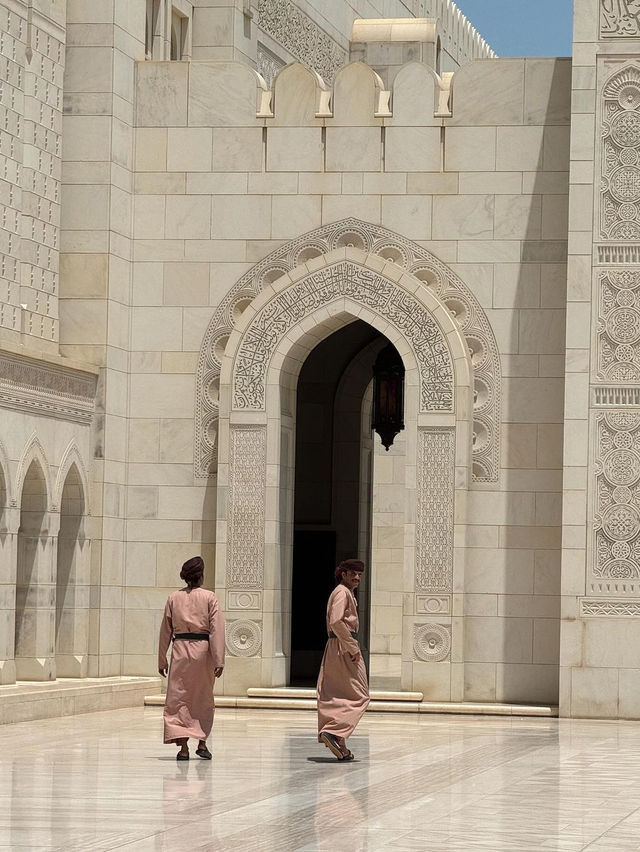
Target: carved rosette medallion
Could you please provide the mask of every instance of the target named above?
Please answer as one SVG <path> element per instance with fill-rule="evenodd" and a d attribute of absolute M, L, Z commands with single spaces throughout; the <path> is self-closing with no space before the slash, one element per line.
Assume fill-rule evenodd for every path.
<path fill-rule="evenodd" d="M 236 620 L 228 623 L 226 629 L 226 647 L 229 654 L 233 656 L 248 657 L 259 655 L 262 645 L 262 633 L 260 625 L 255 622 L 246 620 Z"/>
<path fill-rule="evenodd" d="M 233 389 L 233 407 L 239 410 L 263 410 L 265 406 L 266 376 L 270 360 L 279 342 L 293 326 L 320 308 L 333 302 L 340 296 L 349 298 L 388 318 L 410 343 L 417 358 L 420 375 L 420 410 L 424 412 L 435 411 L 453 411 L 453 366 L 448 346 L 442 332 L 427 309 L 414 296 L 400 290 L 389 280 L 374 272 L 347 261 L 343 261 L 311 274 L 279 294 L 258 313 L 247 330 L 236 356 Z"/>
<path fill-rule="evenodd" d="M 600 238 L 608 240 L 614 240 L 620 242 L 640 240 L 640 166 L 639 162 L 640 142 L 640 69 L 630 64 L 612 76 L 604 86 L 602 109 L 602 177 L 600 209 Z"/>
<path fill-rule="evenodd" d="M 414 625 L 414 640 L 413 645 L 416 658 L 426 662 L 440 662 L 445 660 L 449 657 L 451 649 L 451 634 L 449 626 L 436 623 Z"/>
<path fill-rule="evenodd" d="M 418 437 L 418 500 L 416 524 L 416 548 L 415 587 L 417 592 L 451 592 L 453 583 L 454 474 L 455 464 L 455 437 L 452 430 L 421 430 Z"/>
<path fill-rule="evenodd" d="M 340 247 L 353 246 L 399 266 L 420 280 L 424 286 L 446 306 L 464 337 L 470 356 L 474 380 L 473 431 L 474 438 L 472 478 L 474 482 L 497 482 L 499 473 L 501 405 L 501 379 L 500 358 L 494 335 L 483 311 L 475 296 L 451 270 L 423 247 L 385 229 L 353 218 L 349 218 L 303 235 L 277 249 L 246 273 L 229 292 L 214 315 L 205 335 L 198 364 L 196 402 L 195 473 L 196 477 L 207 477 L 216 472 L 218 444 L 219 389 L 220 373 L 226 345 L 244 310 L 265 286 L 304 263 Z M 395 321 L 388 311 L 394 302 L 388 301 L 384 316 L 390 322 Z M 248 375 L 245 380 L 250 384 L 252 380 Z"/>
<path fill-rule="evenodd" d="M 618 594 L 622 588 L 616 581 L 630 581 L 629 591 L 633 591 L 633 583 L 640 578 L 640 411 L 617 410 L 598 414 L 596 419 L 597 441 L 597 453 L 595 461 L 595 472 L 594 539 L 592 573 L 597 581 L 614 581 L 613 591 Z"/>
<path fill-rule="evenodd" d="M 602 38 L 640 38 L 640 2 L 636 0 L 601 0 L 600 9 L 600 34 Z"/>

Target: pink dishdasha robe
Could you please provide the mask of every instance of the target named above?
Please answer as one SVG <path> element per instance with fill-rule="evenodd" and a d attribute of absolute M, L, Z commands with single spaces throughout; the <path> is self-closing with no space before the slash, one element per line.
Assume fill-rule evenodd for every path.
<path fill-rule="evenodd" d="M 164 742 L 169 743 L 185 737 L 206 740 L 212 729 L 214 712 L 214 669 L 225 665 L 225 626 L 216 595 L 212 592 L 201 588 L 185 588 L 172 593 L 168 598 L 160 630 L 159 649 L 159 668 L 166 666 L 166 656 L 173 635 L 183 633 L 210 633 L 209 641 L 179 639 L 174 641 L 169 671 L 164 714 Z"/>
<path fill-rule="evenodd" d="M 370 702 L 365 665 L 361 655 L 355 663 L 350 656 L 360 651 L 359 643 L 350 634 L 358 631 L 359 625 L 356 600 L 353 594 L 346 586 L 339 584 L 330 595 L 327 607 L 327 630 L 337 638 L 328 638 L 317 683 L 318 709 L 318 732 L 346 738 L 351 735 Z"/>

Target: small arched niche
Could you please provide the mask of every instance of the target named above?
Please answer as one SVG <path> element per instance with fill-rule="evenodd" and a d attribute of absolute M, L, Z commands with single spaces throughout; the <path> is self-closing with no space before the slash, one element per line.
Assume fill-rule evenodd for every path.
<path fill-rule="evenodd" d="M 77 466 L 73 462 L 65 478 L 60 505 L 60 525 L 57 547 L 55 638 L 56 673 L 58 677 L 85 677 L 87 672 L 89 621 L 89 543 L 86 537 L 84 525 L 86 509 L 86 500 L 82 480 Z"/>
<path fill-rule="evenodd" d="M 23 481 L 20 508 L 20 524 L 18 534 L 16 590 L 15 645 L 16 675 L 18 680 L 55 680 L 54 651 L 54 583 L 48 526 L 48 494 L 45 474 L 38 458 L 34 458 L 30 463 Z"/>

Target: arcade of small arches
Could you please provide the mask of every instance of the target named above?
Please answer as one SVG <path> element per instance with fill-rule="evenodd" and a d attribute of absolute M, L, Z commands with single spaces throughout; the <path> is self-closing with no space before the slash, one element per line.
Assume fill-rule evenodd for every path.
<path fill-rule="evenodd" d="M 40 441 L 34 434 L 28 442 L 12 478 L 7 455 L 0 443 L 0 559 L 7 570 L 0 581 L 5 618 L 0 633 L 0 685 L 20 681 L 47 681 L 62 677 L 84 678 L 89 675 L 90 547 L 86 526 L 89 509 L 88 482 L 84 465 L 75 442 L 69 444 L 62 456 L 55 476 Z"/>

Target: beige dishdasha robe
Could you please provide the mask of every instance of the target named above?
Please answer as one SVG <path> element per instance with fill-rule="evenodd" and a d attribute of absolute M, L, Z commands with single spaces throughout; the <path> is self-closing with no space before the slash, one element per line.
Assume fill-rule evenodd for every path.
<path fill-rule="evenodd" d="M 370 702 L 365 665 L 361 655 L 355 663 L 350 656 L 360 652 L 359 642 L 350 635 L 359 629 L 356 596 L 345 586 L 339 583 L 329 598 L 327 609 L 327 632 L 335 634 L 336 638 L 328 638 L 317 683 L 318 708 L 318 732 L 346 738 L 351 735 Z"/>
<path fill-rule="evenodd" d="M 200 588 L 185 588 L 172 593 L 167 601 L 160 631 L 159 650 L 159 668 L 166 666 L 166 657 L 173 635 L 183 633 L 210 633 L 209 641 L 179 639 L 174 642 L 169 670 L 164 716 L 164 743 L 170 743 L 183 738 L 206 740 L 212 729 L 214 713 L 214 669 L 225 665 L 225 625 L 217 597 L 213 592 Z"/>

